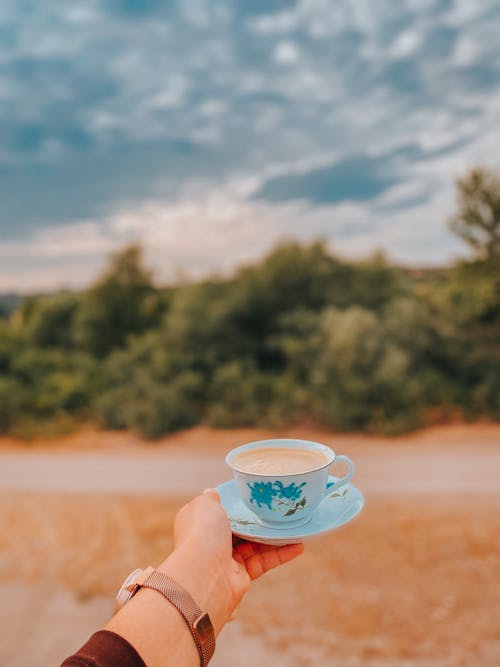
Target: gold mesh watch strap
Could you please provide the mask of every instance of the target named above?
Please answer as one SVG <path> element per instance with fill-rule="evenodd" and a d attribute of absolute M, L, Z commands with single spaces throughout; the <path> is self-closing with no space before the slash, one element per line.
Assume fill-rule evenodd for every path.
<path fill-rule="evenodd" d="M 137 582 L 138 587 L 146 587 L 157 591 L 164 595 L 169 601 L 180 613 L 184 619 L 192 635 L 199 653 L 201 667 L 206 667 L 215 650 L 215 636 L 212 624 L 208 614 L 202 612 L 189 593 L 179 584 L 165 574 L 148 567 L 144 572 L 146 576 L 142 582 Z"/>

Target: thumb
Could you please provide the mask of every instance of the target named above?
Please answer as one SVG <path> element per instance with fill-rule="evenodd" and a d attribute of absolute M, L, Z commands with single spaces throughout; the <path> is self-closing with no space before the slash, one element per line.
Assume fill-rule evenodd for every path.
<path fill-rule="evenodd" d="M 213 500 L 219 503 L 220 503 L 220 498 L 219 494 L 216 489 L 212 488 L 208 488 L 203 491 L 203 495 L 210 497 Z"/>

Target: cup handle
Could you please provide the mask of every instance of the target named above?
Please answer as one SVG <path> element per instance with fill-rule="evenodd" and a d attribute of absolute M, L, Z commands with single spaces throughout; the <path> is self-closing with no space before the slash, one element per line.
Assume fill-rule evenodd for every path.
<path fill-rule="evenodd" d="M 344 455 L 337 455 L 334 460 L 332 466 L 338 461 L 343 461 L 347 463 L 349 470 L 346 475 L 342 478 L 333 482 L 328 482 L 326 489 L 329 491 L 340 488 L 344 485 L 349 482 L 352 477 L 354 473 L 354 465 L 352 461 L 348 457 Z"/>

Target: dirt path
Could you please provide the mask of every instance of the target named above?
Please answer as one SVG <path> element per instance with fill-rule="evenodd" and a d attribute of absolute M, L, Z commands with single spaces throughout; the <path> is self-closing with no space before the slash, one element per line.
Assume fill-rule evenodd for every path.
<path fill-rule="evenodd" d="M 192 495 L 231 477 L 223 459 L 226 451 L 239 442 L 262 437 L 262 432 L 235 432 L 231 438 L 229 432 L 195 430 L 173 437 L 158 446 L 141 448 L 126 435 L 98 434 L 88 439 L 95 444 L 99 437 L 104 439 L 104 452 L 98 453 L 95 446 L 85 451 L 80 446 L 72 453 L 67 442 L 64 450 L 59 447 L 44 449 L 39 446 L 33 450 L 5 446 L 0 452 L 0 490 L 99 492 L 139 494 Z M 446 427 L 413 435 L 402 441 L 358 436 L 317 433 L 308 434 L 309 438 L 333 444 L 336 451 L 348 454 L 356 463 L 355 483 L 367 494 L 388 494 L 471 493 L 492 494 L 500 492 L 500 426 L 482 427 Z"/>

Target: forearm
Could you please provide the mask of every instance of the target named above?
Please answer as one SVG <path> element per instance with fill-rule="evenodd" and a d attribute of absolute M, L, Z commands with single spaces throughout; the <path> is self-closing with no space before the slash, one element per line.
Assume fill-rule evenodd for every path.
<path fill-rule="evenodd" d="M 111 619 L 106 628 L 124 637 L 139 653 L 148 667 L 169 667 L 175 665 L 182 667 L 198 667 L 200 660 L 193 638 L 181 614 L 163 595 L 156 591 L 143 588 Z M 206 564 L 203 559 L 203 555 L 192 549 L 188 544 L 171 554 L 157 569 L 165 573 L 176 581 L 188 591 L 201 609 L 208 612 L 217 635 L 229 618 L 234 606 L 233 597 L 224 570 L 215 563 Z"/>
<path fill-rule="evenodd" d="M 149 589 L 142 589 L 107 624 L 106 629 L 118 634 L 128 641 L 137 651 L 148 667 L 170 667 L 176 665 L 183 667 L 199 667 L 200 659 L 196 646 L 183 618 L 177 610 L 159 592 Z"/>

